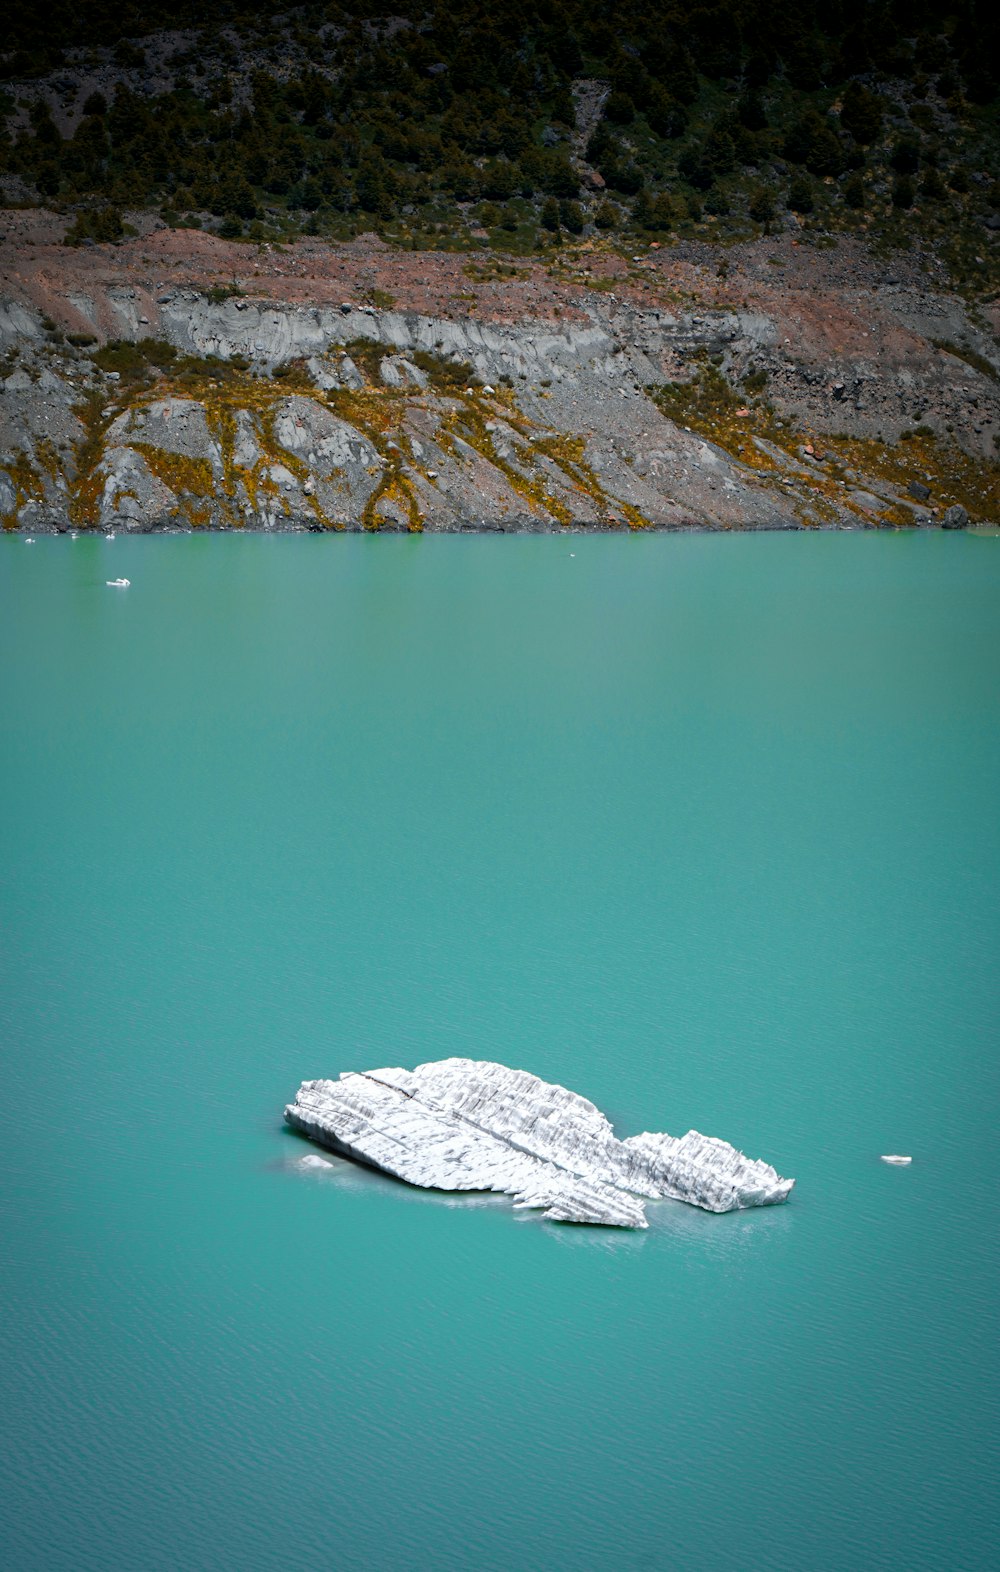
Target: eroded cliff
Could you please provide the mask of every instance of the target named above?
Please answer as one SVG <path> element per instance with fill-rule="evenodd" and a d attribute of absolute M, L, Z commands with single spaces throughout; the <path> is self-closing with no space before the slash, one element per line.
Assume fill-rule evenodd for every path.
<path fill-rule="evenodd" d="M 193 254 L 180 254 L 171 231 L 153 231 L 128 245 L 69 254 L 37 223 L 32 231 L 7 224 L 0 329 L 5 374 L 0 402 L 0 515 L 7 530 L 254 528 L 408 530 L 697 527 L 739 529 L 959 523 L 997 517 L 998 362 L 991 322 L 931 285 L 913 261 L 894 276 L 859 252 L 803 254 L 786 240 L 736 247 L 722 265 L 706 247 L 623 257 L 608 248 L 580 248 L 552 267 L 512 270 L 445 256 L 401 257 L 382 248 L 304 243 L 290 252 L 233 246 L 200 236 Z"/>

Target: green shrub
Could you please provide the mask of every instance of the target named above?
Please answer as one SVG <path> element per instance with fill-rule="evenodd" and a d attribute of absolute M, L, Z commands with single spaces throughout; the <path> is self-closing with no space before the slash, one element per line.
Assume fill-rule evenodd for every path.
<path fill-rule="evenodd" d="M 906 136 L 896 141 L 892 148 L 890 155 L 890 165 L 899 174 L 907 175 L 915 173 L 919 166 L 920 160 L 920 144 L 916 137 Z"/>
<path fill-rule="evenodd" d="M 541 208 L 540 220 L 543 228 L 553 233 L 558 233 L 560 229 L 560 216 L 559 205 L 554 197 L 548 197 Z"/>
<path fill-rule="evenodd" d="M 100 347 L 93 355 L 93 361 L 102 371 L 115 373 L 122 377 L 134 379 L 145 376 L 147 371 L 147 363 L 144 355 L 137 344 L 127 341 L 120 340 L 110 342 Z"/>
<path fill-rule="evenodd" d="M 439 391 L 447 393 L 454 393 L 467 387 L 480 385 L 480 378 L 472 366 L 466 362 L 446 359 L 425 350 L 415 350 L 408 356 L 416 366 L 427 374 L 433 386 Z"/>
<path fill-rule="evenodd" d="M 647 120 L 652 130 L 659 136 L 672 139 L 682 136 L 687 128 L 688 118 L 686 110 L 673 96 L 659 85 L 655 85 L 645 111 Z"/>
<path fill-rule="evenodd" d="M 879 98 L 860 83 L 853 81 L 848 84 L 844 94 L 840 116 L 841 124 L 859 144 L 866 146 L 877 140 L 882 126 L 882 106 Z"/>
<path fill-rule="evenodd" d="M 817 176 L 839 175 L 845 167 L 845 148 L 829 123 L 814 108 L 808 108 L 795 121 L 784 139 L 783 155 L 792 162 L 804 165 L 809 172 Z"/>
<path fill-rule="evenodd" d="M 212 285 L 205 291 L 206 297 L 212 304 L 219 304 L 232 297 L 240 297 L 244 295 L 243 289 L 234 283 L 224 285 Z"/>
<path fill-rule="evenodd" d="M 668 193 L 661 193 L 654 196 L 644 187 L 638 195 L 632 208 L 632 218 L 637 227 L 656 233 L 668 231 L 672 226 L 674 219 L 674 208 L 672 199 Z"/>
<path fill-rule="evenodd" d="M 177 354 L 176 348 L 167 341 L 144 338 L 135 345 L 136 351 L 141 354 L 148 363 L 162 369 L 168 367 L 175 361 Z"/>
<path fill-rule="evenodd" d="M 806 215 L 813 212 L 815 206 L 813 187 L 811 181 L 804 177 L 798 177 L 791 184 L 787 198 L 787 206 L 793 211 L 801 215 Z"/>
<path fill-rule="evenodd" d="M 758 186 L 751 193 L 748 204 L 748 212 L 751 219 L 756 223 L 765 225 L 774 220 L 776 213 L 776 207 L 773 194 L 767 187 Z"/>
<path fill-rule="evenodd" d="M 624 125 L 631 123 L 635 115 L 635 105 L 629 94 L 619 91 L 612 91 L 607 100 L 604 107 L 604 114 L 607 120 L 613 124 Z"/>
<path fill-rule="evenodd" d="M 63 245 L 78 246 L 87 242 L 100 243 L 116 243 L 124 238 L 126 231 L 120 210 L 109 206 L 97 209 L 89 209 L 78 213 L 64 238 Z"/>
<path fill-rule="evenodd" d="M 651 396 L 663 412 L 677 423 L 683 424 L 694 420 L 711 420 L 731 415 L 742 402 L 719 369 L 704 358 L 694 369 L 689 381 L 668 383 L 651 390 Z"/>
<path fill-rule="evenodd" d="M 845 204 L 853 210 L 863 210 L 866 200 L 866 193 L 864 181 L 860 172 L 853 172 L 845 182 L 843 193 Z"/>

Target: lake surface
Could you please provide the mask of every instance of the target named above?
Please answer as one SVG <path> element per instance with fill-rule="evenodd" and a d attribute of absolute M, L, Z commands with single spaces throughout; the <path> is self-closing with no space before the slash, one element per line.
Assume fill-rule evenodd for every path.
<path fill-rule="evenodd" d="M 0 1539 L 8 1572 L 336 1567 L 338 1572 L 933 1569 L 994 1567 L 998 1464 L 998 977 L 1000 853 L 1000 540 L 936 534 L 597 538 L 189 538 L 0 540 L 2 1004 Z M 501 1059 L 591 1097 L 626 1135 L 646 1128 L 719 1134 L 799 1181 L 787 1207 L 719 1217 L 659 1202 L 644 1234 L 558 1227 L 496 1199 L 430 1196 L 342 1163 L 318 1179 L 294 1171 L 307 1146 L 282 1130 L 281 1111 L 302 1078 L 453 1055 Z M 881 1165 L 881 1152 L 913 1153 L 911 1169 Z"/>

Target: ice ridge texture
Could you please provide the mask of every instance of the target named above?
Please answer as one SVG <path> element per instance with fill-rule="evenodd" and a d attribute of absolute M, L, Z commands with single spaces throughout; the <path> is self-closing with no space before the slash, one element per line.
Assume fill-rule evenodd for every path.
<path fill-rule="evenodd" d="M 639 1228 L 647 1227 L 643 1200 L 671 1197 L 717 1213 L 785 1202 L 794 1183 L 763 1161 L 749 1159 L 728 1143 L 691 1131 L 679 1138 L 649 1132 L 624 1140 L 617 1139 L 607 1118 L 585 1097 L 526 1072 L 488 1061 L 451 1058 L 415 1067 L 343 1072 L 337 1080 L 305 1080 L 284 1115 L 289 1125 L 322 1146 L 419 1187 L 447 1191 L 492 1191 L 511 1195 L 517 1208 L 537 1208 L 551 1220 Z"/>

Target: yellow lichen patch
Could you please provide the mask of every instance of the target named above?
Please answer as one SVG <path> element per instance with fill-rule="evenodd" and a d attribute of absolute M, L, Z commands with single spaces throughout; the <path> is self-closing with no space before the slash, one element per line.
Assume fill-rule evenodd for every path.
<path fill-rule="evenodd" d="M 585 458 L 586 441 L 583 437 L 555 434 L 535 438 L 533 444 L 534 450 L 545 455 L 555 463 L 574 487 L 588 496 L 605 514 L 609 508 L 609 499 L 596 474 Z M 622 510 L 628 517 L 628 510 L 624 504 L 616 503 Z M 632 509 L 638 519 L 643 517 Z"/>
<path fill-rule="evenodd" d="M 457 400 L 437 438 L 444 451 L 456 458 L 454 443 L 449 441 L 450 432 L 459 437 L 502 473 L 514 491 L 539 515 L 547 514 L 562 525 L 573 523 L 573 512 L 563 499 L 553 494 L 536 468 L 540 457 L 555 465 L 572 489 L 593 500 L 608 522 L 613 522 L 615 509 L 635 527 L 649 527 L 649 523 L 636 508 L 610 500 L 594 470 L 585 459 L 586 439 L 536 427 L 519 409 L 511 391 L 505 388 L 488 396 L 492 404 L 502 408 L 494 410 L 481 394 L 466 395 Z M 514 446 L 515 464 L 498 453 L 486 416 L 496 414 L 523 440 Z"/>
<path fill-rule="evenodd" d="M 3 528 L 8 530 L 17 528 L 17 511 L 27 502 L 32 500 L 39 501 L 44 500 L 44 486 L 41 476 L 23 449 L 17 449 L 12 456 L 0 463 L 0 469 L 7 474 L 15 493 L 15 509 L 3 518 Z"/>
<path fill-rule="evenodd" d="M 395 390 L 378 391 L 365 389 L 361 390 L 332 390 L 326 396 L 326 404 L 340 419 L 362 431 L 379 451 L 385 438 L 399 427 L 405 408 L 405 402 Z"/>
<path fill-rule="evenodd" d="M 907 439 L 891 444 L 843 435 L 832 436 L 805 428 L 792 430 L 779 421 L 771 405 L 759 399 L 741 400 L 716 367 L 703 361 L 688 384 L 669 384 L 652 392 L 655 402 L 668 417 L 707 438 L 763 479 L 789 478 L 795 489 L 793 496 L 782 490 L 793 512 L 806 527 L 823 520 L 833 522 L 846 511 L 868 525 L 911 526 L 915 517 L 903 498 L 913 480 L 929 487 L 931 498 L 918 506 L 943 510 L 957 502 L 965 507 L 973 519 L 1000 516 L 1000 467 L 938 440 L 924 427 L 907 434 Z M 853 489 L 891 492 L 878 498 L 884 505 L 872 514 L 851 494 Z M 764 439 L 789 459 L 789 465 L 754 442 L 754 437 Z M 813 450 L 804 461 L 801 453 L 805 447 Z"/>
<path fill-rule="evenodd" d="M 636 530 L 652 528 L 652 522 L 635 507 L 631 504 L 620 502 L 617 505 L 621 510 L 631 529 Z"/>
<path fill-rule="evenodd" d="M 490 464 L 500 471 L 516 494 L 524 500 L 535 514 L 542 515 L 547 511 L 554 515 L 556 509 L 562 506 L 549 497 L 542 480 L 528 476 L 497 453 L 491 434 L 487 429 L 484 414 L 479 404 L 474 399 L 468 398 L 460 401 L 439 429 L 438 442 L 442 450 L 458 462 L 460 458 L 454 438 L 459 438 Z M 522 450 L 516 454 L 528 469 L 532 463 L 530 454 L 522 455 Z"/>
<path fill-rule="evenodd" d="M 419 509 L 402 468 L 403 458 L 414 465 L 411 446 L 402 426 L 410 408 L 439 409 L 442 394 L 448 397 L 437 439 L 443 451 L 459 462 L 455 439 L 460 438 L 502 474 L 533 511 L 569 523 L 571 515 L 564 502 L 550 495 L 542 479 L 525 474 L 498 454 L 486 425 L 487 417 L 496 413 L 532 445 L 537 441 L 532 423 L 523 416 L 510 389 L 502 387 L 485 396 L 478 388 L 457 388 L 471 370 L 415 352 L 413 358 L 420 362 L 438 388 L 424 395 L 370 384 L 358 390 L 335 389 L 321 395 L 314 389 L 302 390 L 369 439 L 386 467 L 372 466 L 369 471 L 378 481 L 362 513 L 365 527 L 378 528 L 378 504 L 390 497 L 405 507 L 412 528 L 422 528 Z M 201 397 L 223 454 L 223 491 L 231 495 L 237 478 L 242 479 L 253 506 L 261 490 L 276 499 L 280 492 L 258 465 L 254 475 L 238 469 L 230 458 L 231 433 L 219 407 L 224 402 L 246 405 L 252 402 L 263 413 L 261 439 L 270 462 L 280 462 L 301 480 L 309 473 L 302 460 L 275 442 L 271 420 L 274 405 L 288 389 L 248 378 L 249 387 L 236 389 L 229 383 L 222 398 L 215 387 L 202 391 Z M 584 444 L 578 439 L 560 439 L 557 433 L 543 434 L 552 449 L 546 455 L 560 468 L 573 486 L 603 504 L 603 491 L 583 457 Z M 385 350 L 383 346 L 370 346 L 370 356 L 357 350 L 366 371 L 373 376 Z M 530 449 L 518 451 L 518 459 L 528 471 L 535 462 Z M 324 524 L 331 524 L 313 498 L 313 511 Z"/>
<path fill-rule="evenodd" d="M 187 498 L 206 499 L 214 494 L 215 482 L 212 467 L 208 460 L 179 454 L 133 439 L 130 445 L 144 457 L 151 473 L 173 493 L 186 516 L 196 525 L 207 525 L 211 519 L 211 507 L 200 502 L 187 502 Z"/>
<path fill-rule="evenodd" d="M 895 491 L 904 492 L 911 481 L 921 482 L 931 490 L 931 498 L 920 506 L 943 510 L 955 504 L 964 506 L 972 519 L 1000 519 L 1000 465 L 970 455 L 953 445 L 943 443 L 931 436 L 920 435 L 890 446 L 870 440 L 840 436 L 814 439 L 817 448 L 826 450 L 841 469 L 846 468 L 880 479 Z M 889 507 L 886 511 L 897 515 L 885 520 L 890 523 L 913 523 L 909 510 Z"/>
<path fill-rule="evenodd" d="M 69 498 L 69 517 L 74 526 L 84 529 L 96 527 L 99 520 L 100 499 L 103 488 L 103 480 L 98 468 L 103 451 L 103 438 L 107 423 L 103 415 L 100 395 L 92 394 L 75 406 L 74 411 L 81 423 L 83 435 L 76 447 L 76 472 Z"/>
<path fill-rule="evenodd" d="M 409 532 L 422 532 L 423 524 L 419 508 L 411 486 L 401 469 L 399 453 L 393 453 L 363 508 L 362 523 L 365 530 L 377 531 L 380 527 L 380 505 L 387 502 L 396 504 L 406 513 Z"/>
<path fill-rule="evenodd" d="M 261 436 L 264 446 L 267 459 L 270 463 L 281 464 L 299 480 L 303 487 L 310 477 L 309 467 L 298 455 L 278 443 L 274 433 L 274 409 L 272 408 L 262 426 Z M 320 522 L 328 523 L 315 496 L 304 493 L 312 511 Z M 262 477 L 257 482 L 259 490 L 265 478 L 274 486 L 273 480 L 269 477 Z M 257 470 L 261 469 L 261 463 L 258 463 Z M 290 511 L 286 502 L 286 513 Z"/>
<path fill-rule="evenodd" d="M 206 410 L 206 418 L 209 429 L 217 444 L 222 462 L 222 475 L 221 498 L 235 527 L 242 527 L 242 520 L 233 506 L 239 472 L 234 458 L 237 422 L 234 406 L 230 401 L 216 400 Z"/>
<path fill-rule="evenodd" d="M 35 454 L 40 464 L 53 482 L 61 475 L 61 466 L 59 456 L 51 440 L 46 437 L 41 437 L 35 445 Z"/>

